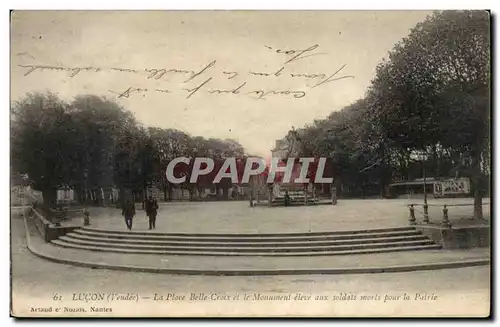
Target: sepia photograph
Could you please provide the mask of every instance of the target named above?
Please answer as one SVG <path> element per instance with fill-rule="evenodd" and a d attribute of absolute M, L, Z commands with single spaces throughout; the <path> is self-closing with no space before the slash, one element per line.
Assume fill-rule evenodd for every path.
<path fill-rule="evenodd" d="M 488 318 L 491 314 L 491 173 L 492 167 L 491 12 L 487 10 L 38 10 L 10 10 L 10 18 L 10 188 L 10 316 L 16 318 L 203 318 L 226 317 L 434 318 L 459 317 Z"/>

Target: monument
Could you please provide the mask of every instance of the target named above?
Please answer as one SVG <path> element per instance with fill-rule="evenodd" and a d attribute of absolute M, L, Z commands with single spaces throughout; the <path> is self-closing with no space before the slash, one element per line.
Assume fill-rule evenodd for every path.
<path fill-rule="evenodd" d="M 303 164 L 298 159 L 303 152 L 303 144 L 300 135 L 300 131 L 292 127 L 284 139 L 276 140 L 275 148 L 271 150 L 272 158 L 278 158 L 280 163 L 284 165 L 290 160 L 294 160 L 290 182 L 283 182 L 283 173 L 278 173 L 273 183 L 268 183 L 268 206 L 275 206 L 310 205 L 319 204 L 325 204 L 329 203 L 336 204 L 336 197 L 331 194 L 335 194 L 332 183 L 328 185 L 314 183 L 312 177 L 308 183 L 297 183 L 293 181 L 299 177 Z"/>

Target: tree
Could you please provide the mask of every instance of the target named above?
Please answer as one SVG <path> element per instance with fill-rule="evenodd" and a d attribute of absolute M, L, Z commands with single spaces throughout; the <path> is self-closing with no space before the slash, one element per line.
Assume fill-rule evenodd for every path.
<path fill-rule="evenodd" d="M 143 145 L 146 139 L 143 132 L 138 126 L 133 116 L 115 103 L 93 95 L 78 96 L 69 104 L 61 100 L 53 93 L 37 93 L 28 95 L 13 103 L 12 110 L 11 152 L 13 167 L 18 172 L 27 173 L 35 188 L 42 191 L 45 204 L 50 207 L 56 204 L 56 189 L 67 187 L 75 188 L 83 200 L 89 192 L 95 192 L 103 188 L 111 188 L 114 184 L 135 188 L 138 182 L 144 184 L 147 169 L 143 169 L 147 164 L 139 158 L 149 157 L 149 154 L 140 155 L 144 149 Z"/>
<path fill-rule="evenodd" d="M 166 169 L 171 160 L 175 158 L 187 155 L 190 139 L 189 135 L 181 131 L 173 129 L 166 129 L 151 127 L 147 129 L 153 145 L 153 155 L 157 164 L 155 173 L 162 189 L 163 189 L 165 201 L 172 199 L 172 192 L 176 185 L 168 182 L 165 175 Z"/>
<path fill-rule="evenodd" d="M 97 191 L 119 187 L 121 200 L 144 194 L 148 186 L 160 184 L 163 188 L 167 199 L 167 192 L 171 194 L 174 186 L 167 182 L 165 172 L 168 165 L 173 159 L 182 156 L 191 158 L 190 165 L 178 167 L 177 172 L 187 177 L 186 182 L 179 186 L 189 190 L 191 197 L 196 189 L 200 195 L 204 188 L 213 186 L 209 176 L 204 176 L 195 183 L 189 181 L 194 158 L 202 156 L 220 160 L 228 157 L 244 155 L 244 148 L 237 142 L 232 140 L 206 139 L 200 136 L 192 137 L 185 133 L 174 129 L 145 128 L 138 123 L 133 115 L 115 102 L 93 95 L 81 95 L 76 97 L 68 104 L 52 93 L 36 93 L 27 95 L 13 103 L 11 110 L 12 129 L 11 134 L 11 164 L 14 173 L 28 174 L 34 187 L 42 191 L 45 203 L 50 207 L 56 204 L 57 189 L 66 187 L 75 189 L 81 201 L 87 200 L 92 192 L 97 200 Z M 223 178 L 223 183 L 217 186 L 224 188 L 224 196 L 231 185 L 231 181 Z"/>
<path fill-rule="evenodd" d="M 11 111 L 12 116 L 11 135 L 11 158 L 14 169 L 20 173 L 27 173 L 34 187 L 42 192 L 45 206 L 52 207 L 56 205 L 56 192 L 58 188 L 71 185 L 79 178 L 78 165 L 78 158 L 73 147 L 78 136 L 75 135 L 76 125 L 70 113 L 69 106 L 52 93 L 36 93 L 28 94 L 18 101 L 14 102 Z"/>
<path fill-rule="evenodd" d="M 152 174 L 148 156 L 151 154 L 150 147 L 148 150 L 148 137 L 144 129 L 137 125 L 132 124 L 123 130 L 123 134 L 120 135 L 114 157 L 114 183 L 119 187 L 121 195 L 121 199 L 130 198 L 135 199 L 138 194 L 143 194 L 144 190 L 147 186 L 148 178 Z"/>
<path fill-rule="evenodd" d="M 380 126 L 384 137 L 395 147 L 408 151 L 416 150 L 426 154 L 441 149 L 449 148 L 466 154 L 472 159 L 467 173 L 473 185 L 474 193 L 474 217 L 482 218 L 482 196 L 480 163 L 485 156 L 489 156 L 489 73 L 490 69 L 489 56 L 490 41 L 489 30 L 489 14 L 484 11 L 446 11 L 436 12 L 414 28 L 409 35 L 396 45 L 389 55 L 389 60 L 382 62 L 379 66 L 370 91 L 372 99 L 372 122 Z"/>
<path fill-rule="evenodd" d="M 80 174 L 80 178 L 75 183 L 75 188 L 83 195 L 96 190 L 102 189 L 109 189 L 115 184 L 113 179 L 115 154 L 118 144 L 120 140 L 126 132 L 124 129 L 128 126 L 133 126 L 136 124 L 132 115 L 116 103 L 94 95 L 82 95 L 75 97 L 71 104 L 71 114 L 77 128 L 75 132 L 79 136 L 74 145 L 75 155 L 78 158 L 77 163 L 77 170 Z M 83 196 L 81 200 L 84 200 L 88 196 Z"/>
<path fill-rule="evenodd" d="M 175 186 L 188 190 L 191 199 L 193 200 L 196 192 L 200 198 L 202 196 L 204 189 L 213 187 L 212 182 L 220 167 L 224 159 L 230 157 L 242 157 L 244 154 L 244 148 L 237 142 L 229 139 L 223 140 L 212 138 L 206 139 L 201 136 L 197 136 L 193 137 L 181 131 L 173 129 L 154 128 L 149 128 L 148 132 L 151 139 L 153 148 L 152 155 L 158 163 L 159 171 L 155 170 L 155 174 L 160 174 L 161 183 L 164 191 L 164 199 L 172 199 L 172 192 Z M 196 157 L 204 157 L 213 158 L 215 165 L 214 169 L 210 174 L 200 176 L 194 184 L 190 182 L 192 168 Z M 180 164 L 175 167 L 174 174 L 178 177 L 185 176 L 187 180 L 179 185 L 169 183 L 165 177 L 165 171 L 168 165 L 173 159 L 179 157 L 187 157 L 191 159 L 188 165 Z M 222 189 L 224 198 L 228 196 L 228 190 L 233 186 L 229 178 L 223 178 L 220 184 L 215 185 L 217 190 Z"/>
<path fill-rule="evenodd" d="M 383 173 L 384 164 L 380 162 L 383 158 L 378 152 L 381 147 L 379 139 L 374 137 L 373 126 L 367 122 L 365 117 L 368 107 L 368 99 L 362 99 L 336 112 L 332 112 L 326 119 L 318 120 L 298 131 L 302 147 L 301 156 L 324 157 L 329 158 L 328 174 L 334 177 L 338 194 L 361 196 L 372 194 L 384 185 L 388 184 L 388 180 Z"/>

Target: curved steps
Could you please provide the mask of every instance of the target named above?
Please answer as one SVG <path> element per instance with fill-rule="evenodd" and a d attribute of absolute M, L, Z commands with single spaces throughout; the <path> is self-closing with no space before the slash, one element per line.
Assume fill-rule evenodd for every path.
<path fill-rule="evenodd" d="M 411 227 L 369 230 L 303 233 L 269 234 L 196 234 L 141 232 L 111 231 L 88 228 L 77 229 L 51 242 L 62 247 L 99 251 L 167 255 L 194 255 L 241 256 L 305 256 L 355 254 L 434 249 L 438 249 L 442 247 Z"/>

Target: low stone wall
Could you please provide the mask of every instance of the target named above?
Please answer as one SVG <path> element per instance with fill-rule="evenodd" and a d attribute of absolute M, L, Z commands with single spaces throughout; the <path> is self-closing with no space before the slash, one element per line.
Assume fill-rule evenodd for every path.
<path fill-rule="evenodd" d="M 27 217 L 33 220 L 43 239 L 47 242 L 58 238 L 72 231 L 81 226 L 57 226 L 49 221 L 39 212 L 33 208 L 29 208 L 25 213 Z"/>
<path fill-rule="evenodd" d="M 490 226 L 478 226 L 456 227 L 449 228 L 445 227 L 429 225 L 418 225 L 414 227 L 423 234 L 435 241 L 437 244 L 441 244 L 444 249 L 466 249 L 480 247 L 490 247 Z"/>
<path fill-rule="evenodd" d="M 62 207 L 62 208 L 58 210 L 54 209 L 50 209 L 49 212 L 50 217 L 51 218 L 47 219 L 55 223 L 56 222 L 60 222 L 66 220 L 70 220 L 76 218 L 82 218 L 83 211 L 84 207 L 80 206 L 73 206 L 69 207 Z"/>
<path fill-rule="evenodd" d="M 46 242 L 50 242 L 50 241 L 58 238 L 68 233 L 73 231 L 75 229 L 80 228 L 80 226 L 49 226 L 47 230 L 46 236 L 45 238 Z"/>

